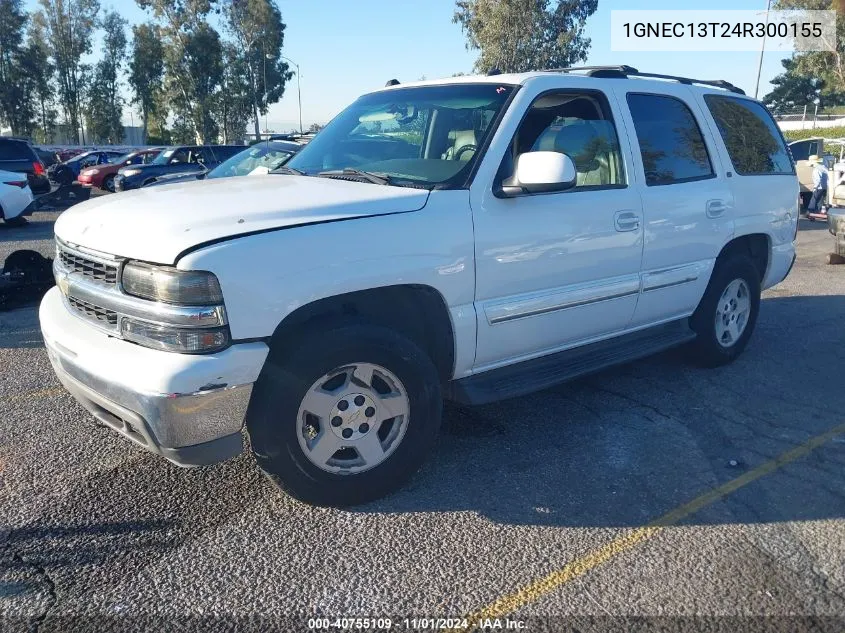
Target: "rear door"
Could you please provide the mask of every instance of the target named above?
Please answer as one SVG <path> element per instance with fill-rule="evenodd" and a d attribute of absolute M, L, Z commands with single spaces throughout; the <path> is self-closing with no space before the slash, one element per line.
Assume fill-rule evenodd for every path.
<path fill-rule="evenodd" d="M 693 312 L 705 290 L 713 264 L 721 249 L 733 234 L 734 202 L 728 179 L 729 165 L 724 165 L 709 126 L 690 88 L 681 84 L 667 84 L 656 91 L 635 89 L 636 82 L 621 82 L 617 89 L 618 99 L 628 107 L 622 107 L 636 157 L 636 168 L 643 204 L 645 240 L 642 267 L 642 291 L 632 322 L 634 328 L 681 318 Z"/>

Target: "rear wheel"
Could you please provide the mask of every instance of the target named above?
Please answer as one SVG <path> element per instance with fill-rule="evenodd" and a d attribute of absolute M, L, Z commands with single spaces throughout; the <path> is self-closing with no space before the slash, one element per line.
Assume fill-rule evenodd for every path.
<path fill-rule="evenodd" d="M 302 501 L 320 505 L 352 505 L 376 499 L 400 487 L 418 469 L 433 444 L 440 425 L 442 405 L 438 372 L 426 354 L 413 342 L 387 328 L 363 324 L 337 325 L 297 337 L 295 347 L 272 353 L 256 385 L 247 420 L 247 428 L 257 463 L 281 488 Z"/>
<path fill-rule="evenodd" d="M 748 342 L 755 326 L 760 304 L 761 283 L 757 269 L 749 257 L 745 255 L 735 254 L 717 261 L 713 274 L 701 302 L 690 320 L 691 327 L 698 335 L 692 346 L 695 359 L 705 366 L 715 367 L 731 362 L 741 354 Z"/>
<path fill-rule="evenodd" d="M 103 188 L 107 191 L 114 193 L 115 191 L 115 185 L 114 183 L 115 179 L 115 175 L 107 175 L 103 182 Z"/>

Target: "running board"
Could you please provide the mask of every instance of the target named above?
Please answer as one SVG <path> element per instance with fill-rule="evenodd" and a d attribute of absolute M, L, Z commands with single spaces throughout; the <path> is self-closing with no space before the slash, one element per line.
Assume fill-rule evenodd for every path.
<path fill-rule="evenodd" d="M 448 398 L 461 403 L 477 405 L 520 396 L 611 367 L 639 359 L 693 340 L 697 336 L 689 327 L 687 318 L 628 334 L 484 372 L 451 382 L 448 386 Z"/>

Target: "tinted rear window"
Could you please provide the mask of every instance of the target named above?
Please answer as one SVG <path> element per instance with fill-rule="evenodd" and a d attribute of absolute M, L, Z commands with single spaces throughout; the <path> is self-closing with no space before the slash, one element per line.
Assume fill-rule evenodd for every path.
<path fill-rule="evenodd" d="M 762 105 L 753 101 L 717 95 L 705 95 L 705 100 L 715 120 L 737 174 L 744 175 L 794 174 L 794 168 L 781 134 L 771 116 Z"/>
<path fill-rule="evenodd" d="M 647 186 L 676 184 L 714 177 L 707 147 L 694 115 L 684 102 L 674 97 L 662 95 L 630 93 L 627 98 L 640 148 L 646 179 Z"/>
<path fill-rule="evenodd" d="M 33 161 L 34 159 L 33 152 L 27 144 L 17 141 L 4 141 L 0 140 L 0 160 L 24 160 Z"/>

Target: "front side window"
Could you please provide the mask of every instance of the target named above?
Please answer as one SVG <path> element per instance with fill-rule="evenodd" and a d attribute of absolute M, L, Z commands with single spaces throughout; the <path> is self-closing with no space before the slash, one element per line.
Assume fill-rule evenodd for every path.
<path fill-rule="evenodd" d="M 768 112 L 757 102 L 745 99 L 708 94 L 703 97 L 715 120 L 736 172 L 740 175 L 766 175 L 775 174 L 790 175 L 794 173 L 793 166 L 779 130 Z M 808 148 L 808 153 L 813 154 L 812 149 Z"/>
<path fill-rule="evenodd" d="M 710 178 L 715 176 L 703 136 L 694 116 L 688 106 L 680 99 L 664 95 L 629 93 L 627 98 L 640 149 L 647 185 L 651 186 L 675 184 Z"/>
<path fill-rule="evenodd" d="M 626 182 L 617 133 L 605 97 L 599 93 L 581 93 L 553 92 L 539 96 L 529 108 L 514 137 L 499 172 L 499 178 L 508 178 L 513 172 L 516 159 L 522 153 L 534 151 L 553 151 L 568 155 L 574 163 L 577 175 L 575 189 L 625 186 Z"/>
<path fill-rule="evenodd" d="M 513 90 L 514 86 L 487 83 L 413 87 L 388 90 L 363 96 L 332 120 L 319 134 L 288 162 L 286 166 L 312 176 L 323 172 L 353 169 L 390 176 L 391 184 L 410 186 L 462 186 L 479 154 L 496 118 Z"/>

